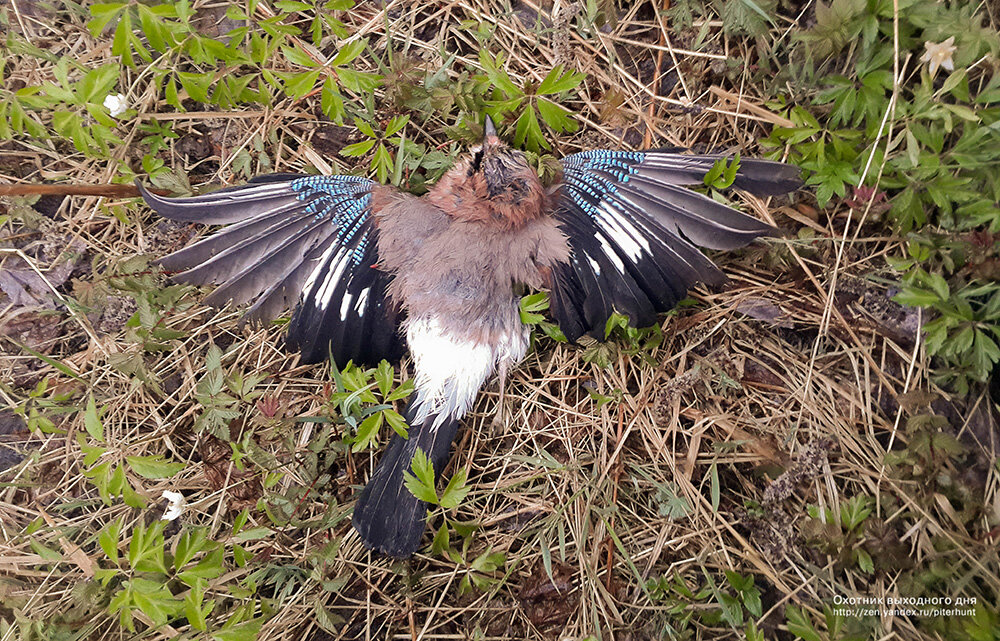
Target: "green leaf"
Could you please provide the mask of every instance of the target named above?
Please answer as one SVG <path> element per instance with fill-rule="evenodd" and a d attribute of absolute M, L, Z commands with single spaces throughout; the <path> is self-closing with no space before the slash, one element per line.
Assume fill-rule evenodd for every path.
<path fill-rule="evenodd" d="M 720 502 L 720 486 L 717 465 L 714 461 L 710 468 L 710 472 L 711 486 L 710 491 L 712 508 L 714 513 L 718 513 L 718 510 Z"/>
<path fill-rule="evenodd" d="M 569 110 L 546 99 L 540 99 L 537 103 L 537 108 L 539 113 L 548 126 L 559 133 L 576 131 L 579 127 L 578 123 L 574 120 Z"/>
<path fill-rule="evenodd" d="M 359 452 L 373 446 L 377 441 L 378 433 L 384 420 L 384 412 L 375 412 L 363 420 L 357 431 L 355 441 L 352 446 L 352 452 Z"/>
<path fill-rule="evenodd" d="M 386 423 L 401 437 L 405 439 L 408 438 L 408 426 L 404 418 L 397 412 L 391 409 L 387 409 L 382 412 Z"/>
<path fill-rule="evenodd" d="M 192 567 L 188 568 L 177 574 L 177 578 L 189 586 L 194 586 L 201 580 L 206 580 L 213 579 L 219 576 L 224 572 L 223 555 L 224 551 L 222 545 L 216 545 L 214 549 L 210 552 L 200 561 Z"/>
<path fill-rule="evenodd" d="M 385 134 L 386 137 L 392 136 L 401 130 L 409 121 L 409 115 L 402 116 L 396 116 L 392 118 L 386 129 Z"/>
<path fill-rule="evenodd" d="M 203 549 L 207 540 L 207 531 L 203 528 L 194 528 L 183 533 L 177 544 L 173 564 L 176 571 L 181 570 L 197 553 Z"/>
<path fill-rule="evenodd" d="M 805 641 L 823 641 L 821 637 L 814 627 L 808 615 L 796 606 L 788 605 L 785 611 L 788 632 Z"/>
<path fill-rule="evenodd" d="M 561 64 L 553 68 L 537 88 L 536 94 L 541 95 L 545 95 L 558 94 L 576 88 L 581 83 L 585 76 L 583 74 L 572 72 L 562 75 L 563 67 Z"/>
<path fill-rule="evenodd" d="M 523 146 L 529 150 L 537 152 L 540 146 L 549 147 L 548 143 L 544 139 L 534 109 L 524 109 L 516 122 L 514 142 L 516 146 Z"/>
<path fill-rule="evenodd" d="M 549 302 L 548 295 L 544 292 L 539 292 L 522 297 L 519 302 L 519 310 L 521 322 L 528 325 L 533 325 L 544 321 L 545 317 L 542 312 L 546 311 L 549 307 Z"/>
<path fill-rule="evenodd" d="M 189 622 L 194 629 L 200 631 L 207 631 L 207 616 L 214 608 L 214 601 L 209 601 L 206 605 L 203 600 L 206 587 L 206 581 L 200 580 L 196 585 L 192 586 L 184 600 L 184 613 Z"/>
<path fill-rule="evenodd" d="M 93 396 L 89 394 L 84 416 L 84 421 L 86 430 L 91 437 L 100 442 L 104 442 L 103 433 L 103 426 L 98 413 Z"/>
<path fill-rule="evenodd" d="M 339 151 L 340 155 L 347 157 L 358 157 L 363 156 L 369 152 L 376 143 L 375 139 L 369 139 L 346 146 Z"/>
<path fill-rule="evenodd" d="M 45 561 L 54 562 L 59 562 L 62 560 L 62 556 L 60 552 L 52 549 L 44 545 L 38 540 L 35 538 L 29 539 L 29 544 L 33 552 Z"/>
<path fill-rule="evenodd" d="M 281 49 L 283 54 L 286 59 L 293 64 L 312 69 L 318 66 L 317 62 L 303 50 L 296 47 L 286 46 L 282 45 Z"/>
<path fill-rule="evenodd" d="M 267 538 L 273 536 L 274 532 L 271 528 L 265 527 L 259 527 L 257 528 L 251 528 L 241 531 L 233 536 L 233 540 L 239 543 Z"/>
<path fill-rule="evenodd" d="M 164 459 L 162 455 L 151 455 L 149 456 L 132 456 L 126 457 L 126 461 L 132 471 L 141 476 L 148 479 L 159 479 L 170 478 L 185 468 L 185 464 L 180 462 L 172 462 Z"/>
<path fill-rule="evenodd" d="M 404 472 L 404 481 L 406 486 L 413 495 L 423 501 L 433 504 L 438 504 L 438 499 L 435 489 L 435 482 L 433 465 L 421 448 L 417 448 L 412 460 L 411 467 L 413 474 L 409 472 Z"/>
<path fill-rule="evenodd" d="M 450 549 L 450 532 L 447 521 L 441 524 L 441 526 L 436 533 L 432 542 L 431 551 L 434 556 L 444 556 L 446 552 Z"/>
<path fill-rule="evenodd" d="M 211 637 L 216 641 L 256 641 L 264 620 L 263 616 L 211 633 Z"/>
<path fill-rule="evenodd" d="M 330 62 L 330 66 L 339 67 L 348 64 L 357 58 L 364 50 L 368 43 L 367 38 L 353 41 L 343 46 Z"/>
<path fill-rule="evenodd" d="M 467 485 L 467 473 L 464 468 L 451 477 L 442 495 L 440 501 L 440 505 L 446 509 L 452 509 L 458 506 L 464 499 L 472 488 Z"/>
<path fill-rule="evenodd" d="M 758 618 L 762 616 L 762 606 L 759 589 L 755 587 L 750 587 L 741 592 L 741 597 L 746 608 L 751 615 Z"/>
<path fill-rule="evenodd" d="M 375 377 L 376 383 L 380 394 L 383 398 L 387 396 L 392 386 L 394 370 L 393 366 L 383 359 L 376 368 Z"/>
<path fill-rule="evenodd" d="M 947 282 L 941 274 L 935 273 L 928 274 L 929 280 L 929 284 L 937 295 L 942 300 L 947 300 L 950 296 L 950 290 Z"/>
<path fill-rule="evenodd" d="M 505 93 L 508 98 L 524 97 L 524 92 L 515 84 L 511 80 L 506 71 L 501 68 L 504 60 L 502 52 L 498 54 L 495 61 L 485 49 L 481 49 L 479 53 L 479 59 L 480 65 L 493 85 Z"/>
<path fill-rule="evenodd" d="M 200 102 L 208 102 L 208 92 L 214 79 L 214 75 L 210 73 L 197 73 L 181 72 L 179 71 L 175 73 L 183 88 L 191 99 Z"/>
<path fill-rule="evenodd" d="M 383 78 L 377 74 L 359 71 L 347 67 L 337 68 L 336 74 L 342 86 L 351 91 L 362 94 L 370 93 L 382 84 Z"/>
<path fill-rule="evenodd" d="M 935 293 L 930 291 L 912 287 L 906 287 L 892 299 L 896 302 L 913 307 L 929 307 L 934 305 L 940 301 L 939 296 Z"/>
<path fill-rule="evenodd" d="M 105 526 L 98 535 L 98 542 L 101 548 L 110 561 L 117 565 L 119 557 L 118 547 L 122 522 L 121 517 Z"/>
<path fill-rule="evenodd" d="M 859 568 L 864 572 L 871 575 L 874 571 L 874 565 L 871 556 L 863 549 L 856 550 Z"/>
<path fill-rule="evenodd" d="M 284 86 L 284 90 L 287 96 L 293 99 L 301 99 L 313 90 L 319 78 L 320 68 L 310 72 L 283 74 L 285 81 Z"/>

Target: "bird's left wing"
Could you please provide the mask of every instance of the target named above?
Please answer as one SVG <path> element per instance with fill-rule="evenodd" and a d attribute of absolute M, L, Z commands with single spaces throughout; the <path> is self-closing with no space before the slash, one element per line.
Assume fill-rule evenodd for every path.
<path fill-rule="evenodd" d="M 227 226 L 217 233 L 158 261 L 178 281 L 195 285 L 220 284 L 204 301 L 213 305 L 253 303 L 244 316 L 251 321 L 266 321 L 297 304 L 286 338 L 289 347 L 301 350 L 305 362 L 319 362 L 331 355 L 341 366 L 349 360 L 372 365 L 383 358 L 398 361 L 404 349 L 399 331 L 400 311 L 385 297 L 390 275 L 377 268 L 377 231 L 371 211 L 373 181 L 355 176 L 309 176 L 279 174 L 255 178 L 250 184 L 189 198 L 165 199 L 139 186 L 143 198 L 156 213 L 173 220 Z"/>
<path fill-rule="evenodd" d="M 671 309 L 697 281 L 715 284 L 725 281 L 722 272 L 697 248 L 730 249 L 744 245 L 761 235 L 773 235 L 776 229 L 685 187 L 700 183 L 720 155 L 685 155 L 663 151 L 634 152 L 597 150 L 574 154 L 562 159 L 563 174 L 553 213 L 570 245 L 570 261 L 552 266 L 550 299 L 552 312 L 565 335 L 572 341 L 586 333 L 603 341 L 606 322 L 615 311 L 625 314 L 639 327 L 655 323 L 655 314 Z M 748 159 L 742 161 L 733 186 L 762 196 L 794 191 L 801 183 L 798 168 L 771 161 Z"/>

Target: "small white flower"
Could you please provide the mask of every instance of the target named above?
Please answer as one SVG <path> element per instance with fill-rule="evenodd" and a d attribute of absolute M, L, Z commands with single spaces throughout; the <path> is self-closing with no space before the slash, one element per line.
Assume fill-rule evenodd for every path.
<path fill-rule="evenodd" d="M 940 43 L 925 42 L 925 51 L 919 61 L 929 63 L 929 72 L 932 78 L 936 75 L 939 67 L 943 68 L 949 72 L 954 70 L 954 63 L 952 57 L 957 48 L 954 45 L 955 36 L 952 36 Z"/>
<path fill-rule="evenodd" d="M 103 106 L 109 110 L 111 116 L 116 118 L 122 114 L 127 110 L 128 106 L 127 100 L 125 95 L 120 93 L 115 95 L 110 94 L 104 99 Z"/>
<path fill-rule="evenodd" d="M 167 491 L 162 492 L 162 498 L 168 500 L 168 505 L 161 519 L 169 521 L 177 519 L 185 510 L 185 500 L 183 495 L 179 492 Z"/>

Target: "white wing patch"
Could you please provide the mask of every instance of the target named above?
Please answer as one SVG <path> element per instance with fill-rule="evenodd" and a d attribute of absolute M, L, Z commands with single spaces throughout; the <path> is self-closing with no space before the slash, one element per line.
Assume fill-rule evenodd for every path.
<path fill-rule="evenodd" d="M 340 247 L 334 245 L 318 260 L 316 268 L 309 277 L 303 289 L 303 300 L 308 299 L 312 295 L 316 307 L 324 311 L 329 304 L 338 282 L 350 261 L 349 252 Z M 326 272 L 326 277 L 321 281 L 316 280 L 321 276 L 322 268 L 330 252 L 337 250 L 332 271 Z M 315 296 L 313 296 L 313 289 L 318 286 Z M 343 311 L 340 317 L 344 317 Z"/>
<path fill-rule="evenodd" d="M 612 205 L 606 201 L 602 201 L 601 208 L 606 212 L 607 216 L 598 216 L 597 220 L 618 246 L 622 248 L 634 263 L 638 263 L 644 250 L 647 255 L 651 252 L 648 240 L 637 230 L 633 224 Z"/>

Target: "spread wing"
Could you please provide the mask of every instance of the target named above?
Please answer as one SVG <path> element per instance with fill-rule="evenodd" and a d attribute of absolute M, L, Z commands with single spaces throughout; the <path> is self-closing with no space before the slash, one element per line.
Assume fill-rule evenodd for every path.
<path fill-rule="evenodd" d="M 177 281 L 196 285 L 219 284 L 204 302 L 214 305 L 253 303 L 243 317 L 258 322 L 269 320 L 297 304 L 285 339 L 290 348 L 301 350 L 304 362 L 318 362 L 331 356 L 341 365 L 352 359 L 357 363 L 373 364 L 383 359 L 398 360 L 405 349 L 398 331 L 402 313 L 385 297 L 391 276 L 377 268 L 377 232 L 371 213 L 372 180 L 350 176 L 303 176 L 292 174 L 277 174 L 254 179 L 250 184 L 189 198 L 171 199 L 156 196 L 139 185 L 142 196 L 155 212 L 173 220 L 228 226 L 198 242 L 159 260 Z"/>
<path fill-rule="evenodd" d="M 699 184 L 720 155 L 684 155 L 661 151 L 636 152 L 596 150 L 578 153 L 562 159 L 563 176 L 553 214 L 571 244 L 570 261 L 553 266 L 550 298 L 553 315 L 568 338 L 572 341 L 586 333 L 602 341 L 606 322 L 614 311 L 626 314 L 638 327 L 654 324 L 656 313 L 667 311 L 685 296 L 688 288 L 698 281 L 714 284 L 724 281 L 724 275 L 696 246 L 714 249 L 731 249 L 745 245 L 760 236 L 776 234 L 774 228 L 683 186 Z M 798 168 L 772 161 L 743 159 L 733 186 L 758 195 L 774 195 L 794 190 L 801 185 Z"/>

